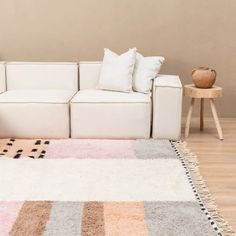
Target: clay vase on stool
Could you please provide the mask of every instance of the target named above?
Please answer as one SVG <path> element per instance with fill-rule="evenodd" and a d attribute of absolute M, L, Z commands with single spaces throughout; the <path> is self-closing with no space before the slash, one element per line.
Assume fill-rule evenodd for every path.
<path fill-rule="evenodd" d="M 211 88 L 214 84 L 216 80 L 216 71 L 207 67 L 201 67 L 194 69 L 192 72 L 192 78 L 193 82 L 197 88 L 202 88 L 204 89 Z"/>

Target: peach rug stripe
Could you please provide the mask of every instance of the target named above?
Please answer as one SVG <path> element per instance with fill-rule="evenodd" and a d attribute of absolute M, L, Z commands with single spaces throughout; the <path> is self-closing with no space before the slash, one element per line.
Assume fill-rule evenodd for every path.
<path fill-rule="evenodd" d="M 24 202 L 14 202 L 2 201 L 4 202 L 0 202 L 0 236 L 4 236 L 8 235 L 17 217 L 22 206 Z"/>
<path fill-rule="evenodd" d="M 14 225 L 13 226 L 12 230 L 10 231 L 9 236 L 42 236 L 44 233 L 45 227 L 49 217 L 52 205 L 51 202 L 26 202 L 22 207 Z"/>
<path fill-rule="evenodd" d="M 104 221 L 104 215 L 103 213 L 104 207 L 102 202 L 86 202 L 84 205 L 82 223 L 82 230 L 81 235 L 84 236 L 105 236 Z M 110 235 L 108 234 L 106 233 L 106 235 Z"/>
<path fill-rule="evenodd" d="M 0 139 L 0 153 L 3 153 L 3 151 L 6 147 L 6 144 L 8 139 Z"/>
<path fill-rule="evenodd" d="M 138 202 L 105 202 L 104 205 L 104 209 L 105 229 L 106 235 L 112 235 L 133 236 L 148 236 L 148 230 L 145 218 L 144 208 L 142 203 Z"/>
<path fill-rule="evenodd" d="M 29 155 L 34 147 L 35 140 L 30 140 L 27 142 L 26 142 L 23 140 L 17 139 L 19 140 L 14 141 L 10 151 L 6 154 L 10 156 L 11 156 L 15 157 L 14 156 L 18 150 L 23 150 L 23 152 L 21 154 L 22 157 L 27 156 Z"/>
<path fill-rule="evenodd" d="M 30 156 L 37 159 L 41 154 L 41 158 L 43 158 L 48 148 L 49 142 L 48 140 L 36 139 L 0 139 L 0 153 L 2 157 L 11 158 L 17 158 L 30 157 Z"/>
<path fill-rule="evenodd" d="M 21 156 L 28 156 L 31 151 L 33 146 L 34 146 L 34 140 L 27 140 L 27 142 L 24 140 L 17 139 L 16 141 L 12 142 L 10 142 L 10 139 L 5 139 L 5 144 L 4 149 L 9 150 L 4 154 L 9 157 L 14 157 L 17 153 L 18 150 L 22 150 L 24 151 L 20 153 L 22 153 Z M 13 145 L 11 146 L 7 145 L 7 143 L 11 143 Z"/>
<path fill-rule="evenodd" d="M 41 143 L 40 145 L 34 145 L 31 152 L 30 152 L 29 156 L 33 156 L 35 158 L 41 157 L 39 156 L 42 155 L 42 151 L 45 151 L 46 152 L 48 148 L 48 144 L 45 144 L 45 141 L 47 140 L 41 140 L 40 139 Z M 37 149 L 36 153 L 35 151 L 34 153 L 33 149 Z M 34 140 L 35 142 L 38 140 Z M 44 155 L 43 156 L 44 158 Z"/>
<path fill-rule="evenodd" d="M 16 158 L 18 154 L 18 158 L 27 157 L 31 156 L 35 158 L 38 158 L 42 153 L 43 150 L 46 153 L 48 146 L 48 144 L 45 144 L 45 142 L 47 140 L 28 139 L 30 140 L 19 139 L 13 140 L 15 139 L 1 139 L 0 141 L 0 145 L 1 149 L 0 152 L 2 155 L 3 153 L 5 157 L 14 158 Z M 37 140 L 38 141 L 40 141 L 40 145 L 36 145 Z"/>

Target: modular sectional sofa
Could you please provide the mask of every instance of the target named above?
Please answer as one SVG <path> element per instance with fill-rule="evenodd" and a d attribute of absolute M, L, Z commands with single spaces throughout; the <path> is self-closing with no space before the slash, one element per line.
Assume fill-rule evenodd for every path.
<path fill-rule="evenodd" d="M 73 138 L 120 138 L 125 139 L 148 138 L 162 138 L 176 140 L 180 139 L 180 132 L 182 100 L 182 86 L 178 76 L 160 75 L 154 80 L 152 93 L 146 94 L 135 92 L 128 93 L 98 90 L 97 86 L 102 62 L 63 63 L 13 62 L 2 63 L 0 65 L 0 138 Z"/>

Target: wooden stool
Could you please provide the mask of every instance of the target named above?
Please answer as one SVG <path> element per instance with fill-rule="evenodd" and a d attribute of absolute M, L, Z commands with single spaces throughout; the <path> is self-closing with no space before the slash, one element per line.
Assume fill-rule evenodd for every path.
<path fill-rule="evenodd" d="M 215 106 L 214 102 L 214 98 L 221 97 L 222 95 L 222 88 L 217 86 L 213 86 L 212 88 L 208 89 L 204 89 L 196 88 L 194 84 L 189 84 L 184 86 L 184 95 L 188 97 L 191 97 L 191 102 L 187 117 L 187 119 L 185 129 L 185 135 L 186 139 L 189 135 L 189 132 L 190 124 L 193 108 L 195 102 L 195 98 L 200 98 L 201 100 L 200 113 L 200 130 L 203 131 L 204 127 L 204 100 L 205 98 L 209 99 L 212 112 L 213 116 L 220 140 L 223 140 L 223 135 L 219 120 Z"/>

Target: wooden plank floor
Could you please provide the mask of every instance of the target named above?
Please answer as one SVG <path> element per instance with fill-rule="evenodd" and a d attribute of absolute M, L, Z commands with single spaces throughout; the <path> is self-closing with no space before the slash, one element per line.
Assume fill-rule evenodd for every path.
<path fill-rule="evenodd" d="M 199 129 L 199 119 L 193 118 L 191 123 L 190 134 L 186 141 L 188 146 L 198 157 L 201 172 L 212 194 L 216 201 L 223 216 L 228 220 L 235 231 L 236 231 L 236 118 L 221 118 L 220 121 L 223 129 L 224 141 L 219 141 L 213 119 L 209 118 L 205 118 L 205 128 L 202 133 Z M 185 120 L 187 119 L 183 119 L 183 128 Z M 184 127 L 182 132 L 184 134 Z"/>

